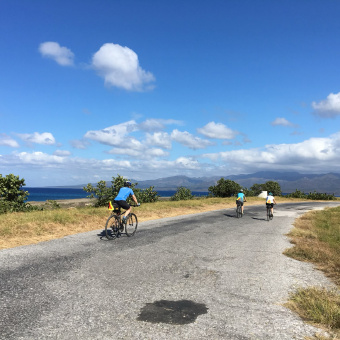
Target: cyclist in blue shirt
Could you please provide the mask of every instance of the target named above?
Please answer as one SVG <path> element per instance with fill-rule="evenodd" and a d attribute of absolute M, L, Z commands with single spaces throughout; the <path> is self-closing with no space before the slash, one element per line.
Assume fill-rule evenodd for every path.
<path fill-rule="evenodd" d="M 243 203 L 246 202 L 246 198 L 243 192 L 243 190 L 242 188 L 238 194 L 237 193 L 236 206 L 241 205 L 241 212 L 243 215 L 244 206 L 243 208 Z"/>
<path fill-rule="evenodd" d="M 131 206 L 126 202 L 127 198 L 131 195 L 133 200 L 138 206 L 140 205 L 137 200 L 132 189 L 131 190 L 131 185 L 132 185 L 130 181 L 126 181 L 124 184 L 124 188 L 123 186 L 119 191 L 118 195 L 115 197 L 114 202 L 120 206 L 122 208 L 126 210 L 122 218 L 123 222 L 125 222 L 128 215 L 131 211 Z"/>

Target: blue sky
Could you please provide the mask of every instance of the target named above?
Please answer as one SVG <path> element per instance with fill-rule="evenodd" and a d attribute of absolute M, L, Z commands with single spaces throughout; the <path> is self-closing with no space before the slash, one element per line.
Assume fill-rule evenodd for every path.
<path fill-rule="evenodd" d="M 179 175 L 193 177 L 222 176 L 266 170 L 293 171 L 304 173 L 340 172 L 340 0 L 322 0 L 277 1 L 269 0 L 90 0 L 0 0 L 0 172 L 3 176 L 12 173 L 24 179 L 27 186 L 49 186 L 94 183 L 120 175 L 137 181 Z"/>

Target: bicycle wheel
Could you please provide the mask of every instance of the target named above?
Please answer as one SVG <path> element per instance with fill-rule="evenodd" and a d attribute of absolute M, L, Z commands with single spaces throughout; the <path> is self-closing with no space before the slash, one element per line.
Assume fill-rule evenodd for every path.
<path fill-rule="evenodd" d="M 111 215 L 108 219 L 105 226 L 105 233 L 106 237 L 108 240 L 112 240 L 118 237 L 119 231 L 119 218 L 115 215 Z"/>
<path fill-rule="evenodd" d="M 239 204 L 237 207 L 237 218 L 243 217 L 242 216 L 241 211 L 241 207 Z"/>
<path fill-rule="evenodd" d="M 125 226 L 126 235 L 129 236 L 129 237 L 134 235 L 137 229 L 138 224 L 138 220 L 136 215 L 133 213 L 130 213 L 128 217 Z"/>
<path fill-rule="evenodd" d="M 270 219 L 270 209 L 267 205 L 267 221 L 271 220 Z"/>

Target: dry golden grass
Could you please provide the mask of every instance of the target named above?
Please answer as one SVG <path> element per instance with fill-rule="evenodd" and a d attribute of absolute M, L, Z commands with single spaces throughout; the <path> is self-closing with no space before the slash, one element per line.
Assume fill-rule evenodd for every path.
<path fill-rule="evenodd" d="M 321 270 L 339 287 L 340 283 L 340 207 L 328 209 L 322 211 L 313 211 L 305 214 L 295 221 L 294 228 L 288 235 L 294 245 L 292 248 L 287 249 L 284 253 L 289 256 L 298 260 L 310 262 L 316 265 L 317 268 Z M 290 308 L 297 313 L 304 319 L 324 329 L 329 333 L 329 337 L 318 335 L 310 339 L 317 339 L 321 340 L 328 339 L 340 339 L 340 297 L 339 288 L 332 291 L 312 287 L 300 289 L 292 294 L 289 301 L 286 306 Z"/>

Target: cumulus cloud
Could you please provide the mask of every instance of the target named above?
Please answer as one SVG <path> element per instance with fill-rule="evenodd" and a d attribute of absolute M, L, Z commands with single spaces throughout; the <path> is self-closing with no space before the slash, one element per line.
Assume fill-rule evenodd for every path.
<path fill-rule="evenodd" d="M 312 106 L 315 110 L 314 113 L 319 116 L 323 118 L 333 118 L 338 115 L 340 115 L 340 92 L 336 94 L 332 93 L 328 95 L 326 99 L 318 103 L 314 102 L 312 102 Z"/>
<path fill-rule="evenodd" d="M 197 129 L 198 132 L 209 138 L 218 139 L 231 139 L 235 138 L 238 133 L 237 131 L 234 131 L 223 124 L 221 123 L 210 122 L 202 128 Z"/>
<path fill-rule="evenodd" d="M 42 133 L 35 132 L 32 134 L 18 134 L 19 139 L 20 138 L 24 141 L 28 143 L 32 143 L 46 145 L 53 145 L 56 143 L 55 139 L 51 133 L 46 132 Z"/>
<path fill-rule="evenodd" d="M 276 118 L 272 123 L 271 121 L 271 125 L 274 126 L 278 126 L 293 127 L 297 127 L 296 125 L 290 122 L 287 119 L 283 118 Z"/>
<path fill-rule="evenodd" d="M 65 150 L 56 150 L 53 154 L 53 155 L 65 157 L 70 156 L 71 154 L 69 151 Z"/>
<path fill-rule="evenodd" d="M 194 150 L 206 148 L 208 146 L 215 145 L 211 141 L 205 140 L 198 137 L 193 136 L 193 135 L 186 131 L 182 132 L 176 129 L 172 131 L 171 135 L 171 139 L 177 142 Z"/>
<path fill-rule="evenodd" d="M 109 127 L 99 130 L 88 131 L 84 136 L 84 138 L 90 139 L 106 145 L 114 146 L 118 146 L 122 144 L 128 134 L 132 132 L 137 130 L 137 123 L 133 120 L 127 122 Z"/>
<path fill-rule="evenodd" d="M 267 145 L 263 148 L 237 150 L 201 155 L 215 162 L 224 162 L 242 171 L 252 171 L 260 169 L 273 170 L 282 168 L 304 172 L 307 168 L 310 173 L 314 169 L 319 172 L 340 171 L 340 132 L 327 138 L 312 138 L 300 143 L 292 144 L 275 144 Z"/>
<path fill-rule="evenodd" d="M 6 134 L 0 134 L 0 146 L 7 146 L 15 148 L 19 147 L 19 145 L 16 140 L 15 140 Z"/>
<path fill-rule="evenodd" d="M 161 157 L 165 157 L 169 155 L 169 153 L 159 148 L 151 148 L 143 147 L 139 149 L 138 148 L 134 149 L 135 148 L 128 148 L 114 148 L 107 153 L 112 154 L 127 156 L 134 157 L 134 158 L 139 160 L 148 159 L 152 159 Z"/>
<path fill-rule="evenodd" d="M 65 66 L 72 66 L 74 63 L 74 53 L 69 49 L 65 47 L 60 46 L 59 43 L 55 42 L 43 42 L 45 43 L 41 43 L 39 47 L 39 51 L 43 57 L 49 58 L 55 61 L 60 65 Z"/>
<path fill-rule="evenodd" d="M 124 47 L 117 44 L 110 43 L 106 43 L 93 55 L 92 62 L 92 68 L 96 70 L 99 75 L 104 78 L 106 85 L 121 88 L 130 91 L 141 91 L 147 89 L 149 84 L 155 81 L 153 74 L 142 69 L 139 63 L 138 57 L 136 53 L 128 47 Z"/>
<path fill-rule="evenodd" d="M 149 134 L 149 132 L 146 136 L 146 142 L 149 146 L 150 145 L 158 146 L 165 149 L 171 149 L 171 138 L 169 134 L 165 132 L 157 132 L 153 134 Z"/>
<path fill-rule="evenodd" d="M 148 119 L 138 125 L 138 128 L 141 130 L 148 132 L 156 131 L 160 131 L 164 129 L 166 126 L 167 125 L 183 125 L 183 122 L 182 122 L 178 120 L 168 119 L 169 120 L 163 119 Z"/>

